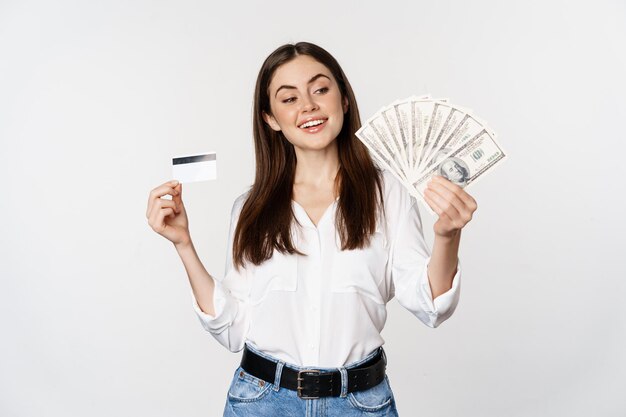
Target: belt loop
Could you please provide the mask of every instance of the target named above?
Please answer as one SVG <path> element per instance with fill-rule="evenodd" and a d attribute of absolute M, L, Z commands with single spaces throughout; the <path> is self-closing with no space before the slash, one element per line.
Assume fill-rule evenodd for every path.
<path fill-rule="evenodd" d="M 285 364 L 285 362 L 279 360 L 276 365 L 276 370 L 275 374 L 274 387 L 273 386 L 274 391 L 279 391 L 280 387 L 280 383 L 282 372 L 282 370 Z"/>
<path fill-rule="evenodd" d="M 348 376 L 346 368 L 342 366 L 342 367 L 338 368 L 341 374 L 341 390 L 340 397 L 344 399 L 347 395 L 348 387 Z"/>

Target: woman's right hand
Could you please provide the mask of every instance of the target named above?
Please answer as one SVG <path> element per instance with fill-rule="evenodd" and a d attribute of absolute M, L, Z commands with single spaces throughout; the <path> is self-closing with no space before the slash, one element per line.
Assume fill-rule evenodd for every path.
<path fill-rule="evenodd" d="M 152 229 L 169 240 L 176 245 L 189 243 L 191 241 L 188 226 L 188 220 L 185 208 L 182 199 L 182 184 L 175 180 L 160 185 L 152 190 L 149 194 L 148 205 L 146 215 L 149 224 Z M 166 195 L 172 195 L 172 200 L 161 198 Z"/>

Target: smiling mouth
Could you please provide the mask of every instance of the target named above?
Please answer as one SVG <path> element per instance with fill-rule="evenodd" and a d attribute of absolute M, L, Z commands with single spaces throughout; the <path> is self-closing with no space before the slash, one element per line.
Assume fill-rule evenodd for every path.
<path fill-rule="evenodd" d="M 312 120 L 304 123 L 298 126 L 299 128 L 304 129 L 309 128 L 320 125 L 324 123 L 325 123 L 326 119 L 315 119 L 317 120 Z"/>

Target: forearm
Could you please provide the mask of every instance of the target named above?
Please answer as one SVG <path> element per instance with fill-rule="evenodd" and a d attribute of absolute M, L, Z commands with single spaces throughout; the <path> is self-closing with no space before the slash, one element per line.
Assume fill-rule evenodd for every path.
<path fill-rule="evenodd" d="M 187 243 L 175 245 L 177 251 L 183 263 L 188 276 L 191 287 L 198 304 L 202 311 L 213 316 L 215 315 L 213 299 L 215 283 L 214 280 L 206 270 L 199 258 L 192 242 L 188 241 Z"/>
<path fill-rule="evenodd" d="M 433 299 L 449 290 L 452 286 L 452 281 L 457 270 L 458 260 L 458 252 L 461 234 L 461 230 L 460 230 L 452 237 L 443 237 L 436 234 L 434 241 L 433 248 L 428 268 L 428 276 Z"/>

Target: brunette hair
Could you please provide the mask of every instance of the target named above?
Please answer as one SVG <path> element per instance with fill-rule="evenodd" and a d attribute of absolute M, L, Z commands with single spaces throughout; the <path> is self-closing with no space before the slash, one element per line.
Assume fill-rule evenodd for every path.
<path fill-rule="evenodd" d="M 235 231 L 233 243 L 233 259 L 235 267 L 243 266 L 246 260 L 258 265 L 271 257 L 275 248 L 282 253 L 303 254 L 294 247 L 291 232 L 292 225 L 295 219 L 292 207 L 293 187 L 296 164 L 296 155 L 292 144 L 286 139 L 281 131 L 275 131 L 263 120 L 263 112 L 271 115 L 269 95 L 269 85 L 277 68 L 300 55 L 308 55 L 328 68 L 336 80 L 343 100 L 347 98 L 348 108 L 341 131 L 336 139 L 338 148 L 339 170 L 335 180 L 335 186 L 339 196 L 336 218 L 336 227 L 340 236 L 342 250 L 362 248 L 369 245 L 371 236 L 376 230 L 377 213 L 384 209 L 381 172 L 374 164 L 366 147 L 356 138 L 355 133 L 361 126 L 357 103 L 352 89 L 342 69 L 334 57 L 321 47 L 307 42 L 282 45 L 268 56 L 259 71 L 254 94 L 253 127 L 256 161 L 255 180 L 243 205 Z"/>

